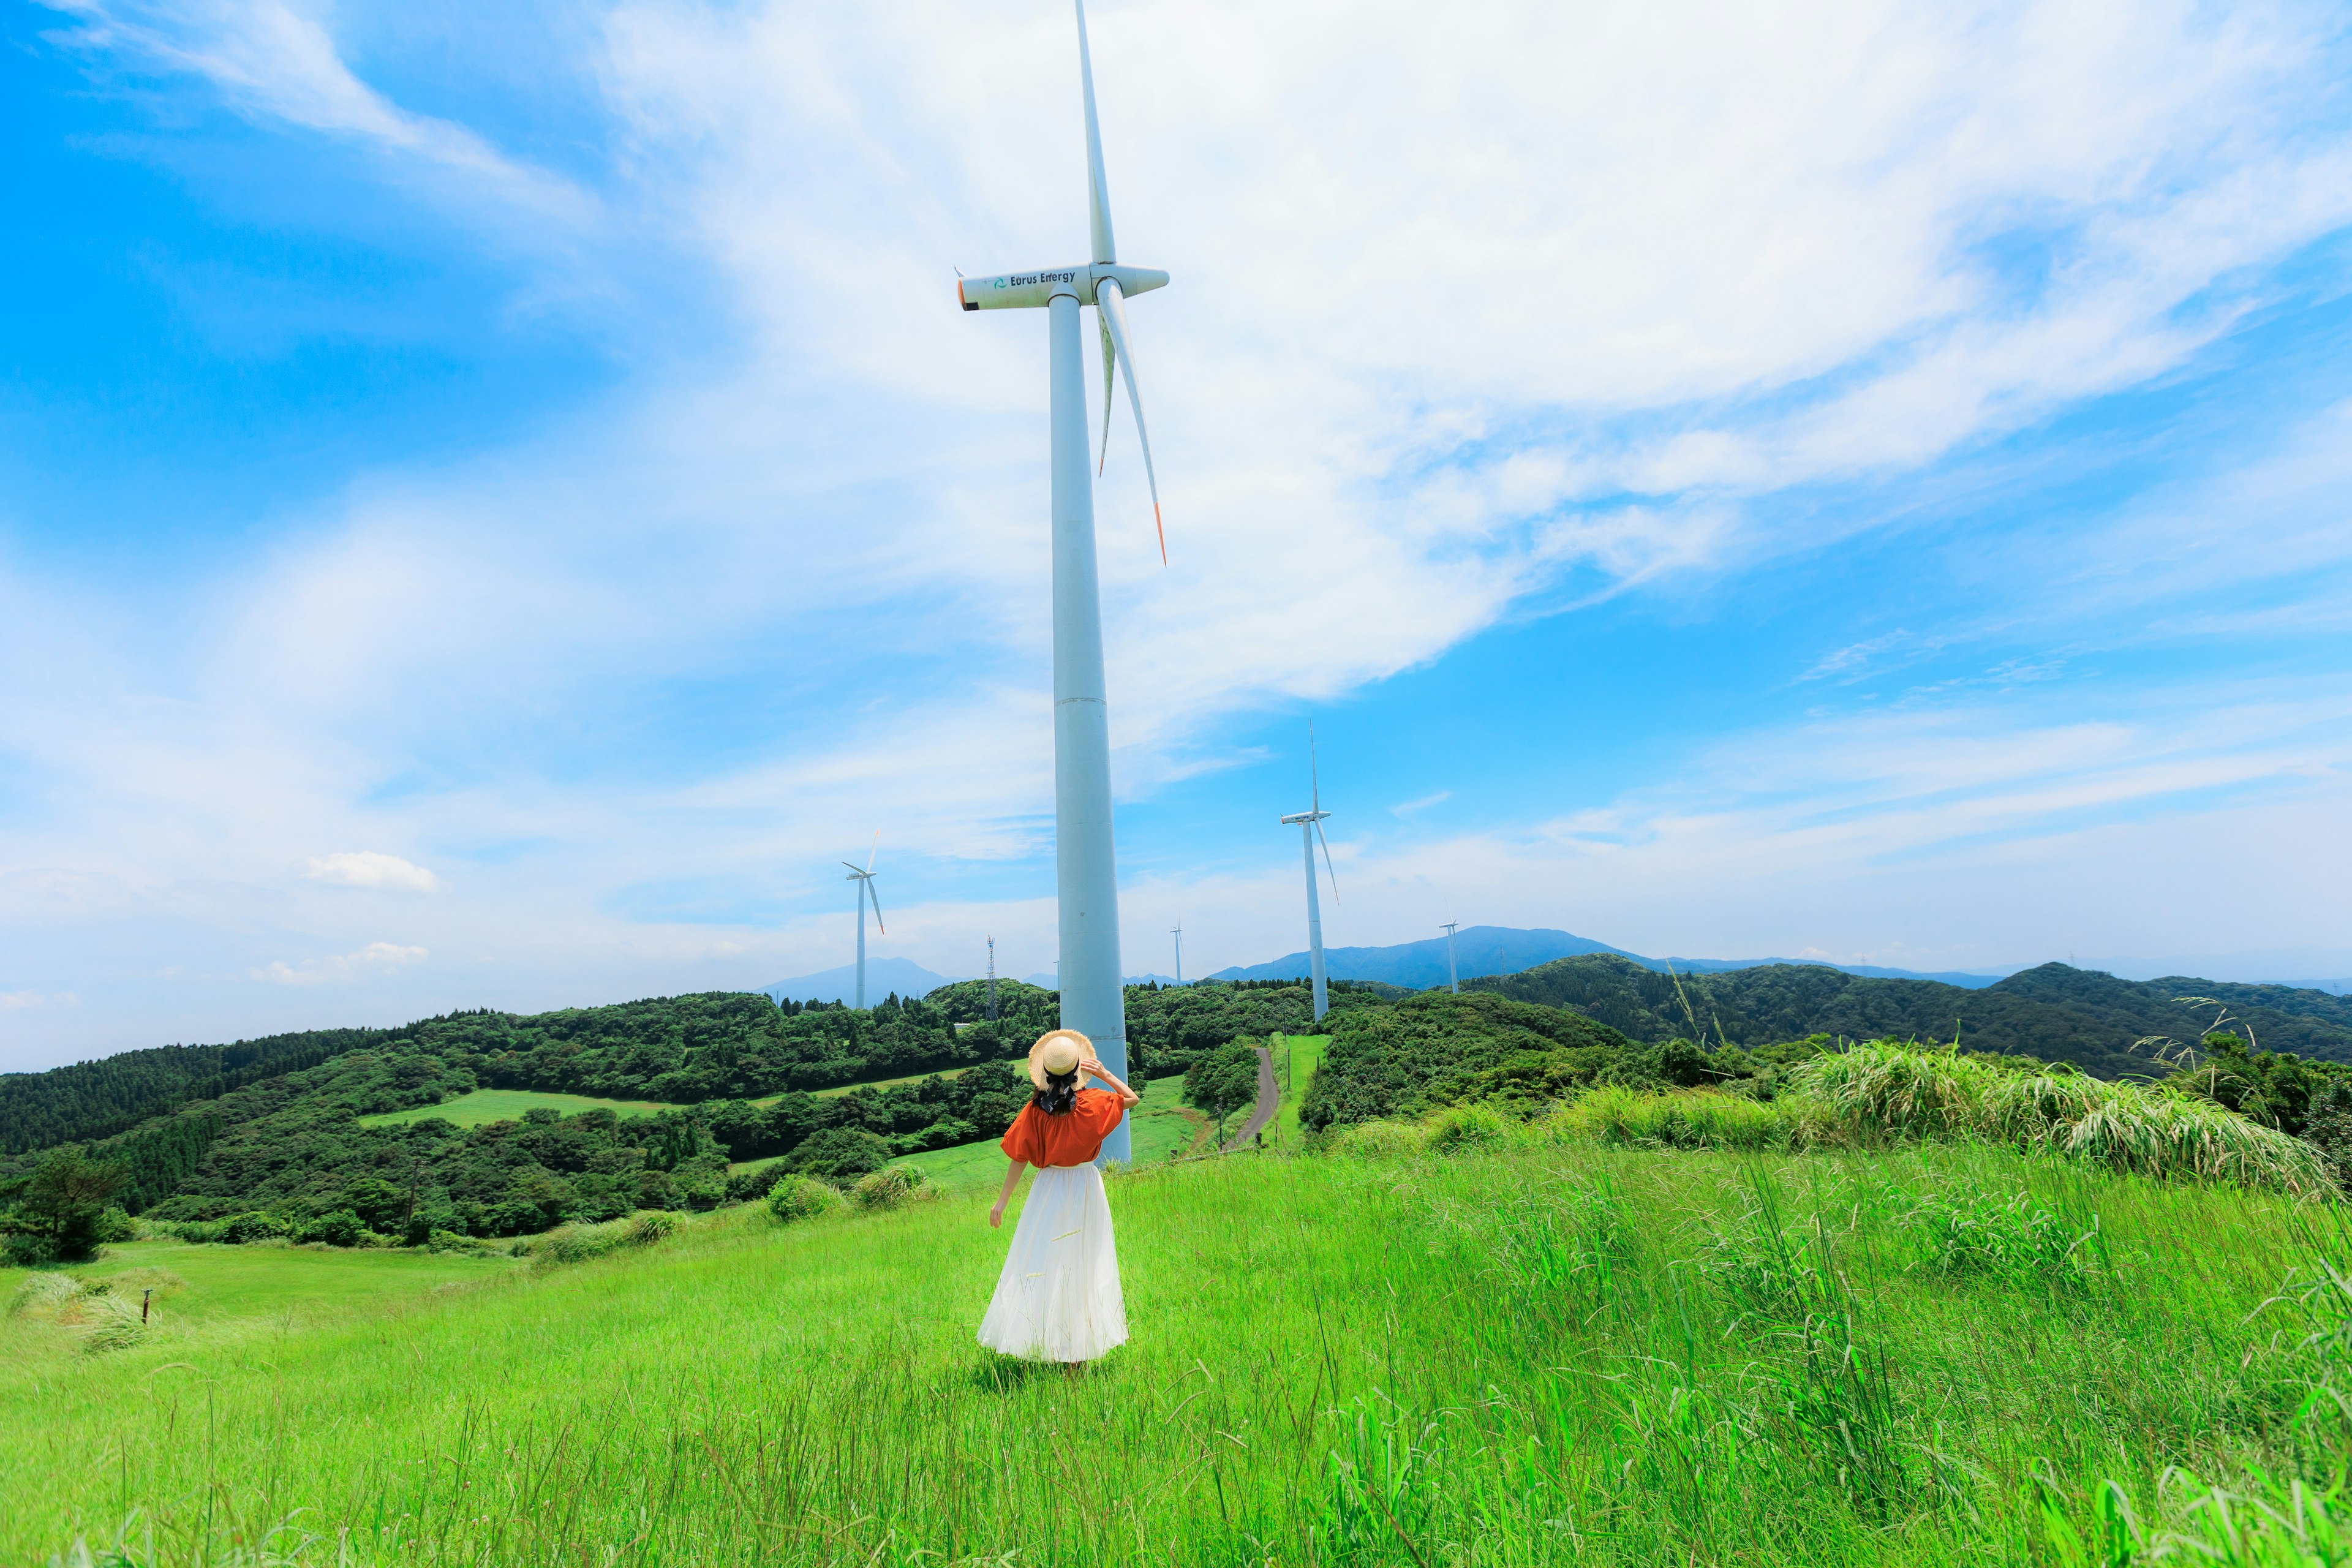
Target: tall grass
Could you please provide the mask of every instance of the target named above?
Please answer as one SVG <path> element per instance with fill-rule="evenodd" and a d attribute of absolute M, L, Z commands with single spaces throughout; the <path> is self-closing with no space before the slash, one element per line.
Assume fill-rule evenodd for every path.
<path fill-rule="evenodd" d="M 1805 1062 L 1791 1076 L 1791 1099 L 1809 1117 L 1808 1136 L 1864 1144 L 1887 1139 L 1969 1137 L 2063 1154 L 2115 1169 L 2160 1178 L 2189 1177 L 2312 1197 L 2333 1195 L 2337 1188 L 2327 1160 L 2315 1147 L 2212 1103 L 2158 1085 L 2104 1081 L 2072 1073 L 2021 1073 L 1987 1059 L 1879 1041 Z"/>
<path fill-rule="evenodd" d="M 2271 1552 L 2337 1529 L 2334 1485 L 2352 1436 L 2337 1402 L 2352 1323 L 2336 1211 L 2233 1188 L 2177 1184 L 1967 1144 L 1779 1155 L 1609 1148 L 1581 1137 L 1553 1143 L 1461 1137 L 1441 1153 L 1232 1158 L 1135 1174 L 1111 1184 L 1133 1341 L 1078 1379 L 989 1356 L 971 1340 L 1005 1245 L 971 1197 L 777 1225 L 762 1209 L 737 1210 L 572 1268 L 478 1272 L 470 1289 L 283 1322 L 217 1323 L 0 1384 L 0 1562 L 38 1562 L 83 1540 L 130 1563 L 837 1564 L 1335 1564 L 2124 1563 L 2229 1528 Z M 1927 1211 L 2021 1193 L 2019 1225 L 2100 1238 L 2066 1279 L 2035 1265 L 1934 1267 L 1952 1247 Z M 290 1248 L 272 1255 L 289 1268 L 338 1263 Z"/>

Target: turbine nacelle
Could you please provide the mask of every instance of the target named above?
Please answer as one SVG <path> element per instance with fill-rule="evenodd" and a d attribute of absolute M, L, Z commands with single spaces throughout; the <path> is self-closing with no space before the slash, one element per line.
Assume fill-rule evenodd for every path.
<path fill-rule="evenodd" d="M 986 309 L 1045 308 L 1056 294 L 1073 294 L 1081 306 L 1098 304 L 1097 284 L 1106 279 L 1116 282 L 1120 294 L 1129 296 L 1165 287 L 1171 279 L 1165 271 L 1111 264 L 1097 264 L 959 279 L 958 295 L 962 310 L 971 311 Z"/>

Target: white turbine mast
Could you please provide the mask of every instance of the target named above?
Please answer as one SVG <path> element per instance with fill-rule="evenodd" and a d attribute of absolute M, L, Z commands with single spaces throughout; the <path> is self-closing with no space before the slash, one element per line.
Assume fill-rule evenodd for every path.
<path fill-rule="evenodd" d="M 842 862 L 848 869 L 848 879 L 858 883 L 856 953 L 856 963 L 855 1005 L 860 1011 L 866 1006 L 866 949 L 865 921 L 866 904 L 871 901 L 877 928 L 887 934 L 878 903 L 878 896 L 874 889 L 874 860 L 878 852 L 878 831 L 866 868 L 861 868 L 852 862 Z"/>
<path fill-rule="evenodd" d="M 1442 928 L 1447 933 L 1450 990 L 1457 994 L 1459 990 L 1455 946 L 1455 936 L 1459 922 L 1450 921 L 1443 923 Z"/>
<path fill-rule="evenodd" d="M 1282 825 L 1299 825 L 1302 828 L 1314 1018 L 1319 1022 L 1328 1011 L 1327 983 L 1318 886 L 1314 873 L 1316 844 L 1321 839 L 1327 873 L 1330 876 L 1334 903 L 1339 903 L 1336 875 L 1320 824 L 1332 816 L 1319 807 L 1319 772 L 1316 764 L 1313 729 L 1309 723 L 1311 807 L 1308 813 L 1282 816 L 1279 820 Z"/>
<path fill-rule="evenodd" d="M 1182 985 L 1181 944 L 1182 928 L 1180 922 L 1171 929 L 1171 935 L 1174 940 L 1174 952 L 1175 981 L 1178 985 Z"/>
<path fill-rule="evenodd" d="M 1080 310 L 1095 306 L 1103 354 L 1106 457 L 1113 371 L 1122 374 L 1136 421 L 1164 565 L 1167 547 L 1123 300 L 1166 285 L 1166 272 L 1119 265 L 1116 254 L 1082 0 L 1075 0 L 1087 175 L 1090 259 L 1087 263 L 958 280 L 958 301 L 965 311 L 1039 307 L 1048 310 L 1058 947 L 1057 970 L 1061 1025 L 1087 1035 L 1098 1057 L 1115 1076 L 1126 1076 L 1127 1056 L 1093 500 Z M 1102 1146 L 1105 1162 L 1127 1163 L 1132 1151 L 1125 1120 Z"/>

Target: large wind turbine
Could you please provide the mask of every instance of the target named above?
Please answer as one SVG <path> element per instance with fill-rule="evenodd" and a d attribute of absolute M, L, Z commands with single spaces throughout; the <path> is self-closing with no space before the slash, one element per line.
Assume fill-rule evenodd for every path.
<path fill-rule="evenodd" d="M 1313 875 L 1316 842 L 1322 838 L 1326 868 L 1331 878 L 1335 905 L 1338 901 L 1336 878 L 1320 823 L 1331 816 L 1319 808 L 1319 774 L 1316 767 L 1312 730 L 1310 725 L 1310 773 L 1312 807 L 1309 812 L 1280 816 L 1281 825 L 1301 825 L 1304 853 L 1314 1018 L 1319 1022 L 1328 1011 L 1327 983 L 1317 880 Z"/>
<path fill-rule="evenodd" d="M 1459 922 L 1450 921 L 1443 924 L 1442 929 L 1446 931 L 1448 940 L 1449 985 L 1451 992 L 1458 994 L 1458 967 L 1455 955 L 1455 936 Z"/>
<path fill-rule="evenodd" d="M 1093 512 L 1080 310 L 1096 307 L 1103 356 L 1106 457 L 1114 370 L 1122 372 L 1138 427 L 1164 563 L 1166 542 L 1123 305 L 1124 296 L 1163 287 L 1167 273 L 1117 264 L 1082 2 L 1076 0 L 1088 187 L 1090 263 L 960 280 L 957 296 L 964 310 L 1042 307 L 1049 311 L 1049 354 L 1055 720 L 1060 1023 L 1087 1035 L 1110 1072 L 1124 1078 L 1127 1061 L 1108 760 L 1107 709 Z M 1131 1157 L 1128 1125 L 1124 1121 L 1102 1147 L 1104 1160 L 1125 1163 Z"/>
<path fill-rule="evenodd" d="M 877 927 L 887 934 L 873 884 L 875 874 L 872 868 L 878 848 L 878 832 L 866 868 L 862 869 L 853 863 L 842 862 L 848 869 L 848 879 L 859 883 L 856 978 L 856 1007 L 862 1010 L 866 1007 L 866 954 L 865 920 L 866 905 L 871 900 Z"/>
<path fill-rule="evenodd" d="M 1179 925 L 1171 929 L 1171 933 L 1174 940 L 1175 981 L 1181 987 L 1182 984 L 1181 966 L 1181 928 L 1180 920 Z"/>

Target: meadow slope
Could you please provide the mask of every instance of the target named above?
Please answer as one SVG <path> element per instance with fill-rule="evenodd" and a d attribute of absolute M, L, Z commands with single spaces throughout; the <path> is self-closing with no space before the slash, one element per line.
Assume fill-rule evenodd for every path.
<path fill-rule="evenodd" d="M 206 1248 L 141 1248 L 191 1281 L 148 1344 L 97 1354 L 70 1350 L 70 1329 L 16 1318 L 0 1381 L 0 1561 L 31 1563 L 127 1529 L 131 1562 L 227 1563 L 263 1541 L 317 1563 L 1010 1563 L 1017 1564 L 2068 1562 L 2062 1541 L 2126 1505 L 2146 1532 L 2194 1524 L 2180 1465 L 2226 1482 L 2256 1465 L 2284 1481 L 2340 1473 L 2341 1411 L 2309 1395 L 2334 1378 L 2352 1318 L 2319 1268 L 2346 1240 L 2334 1209 L 2198 1185 L 2168 1186 L 1967 1148 L 1762 1159 L 1561 1145 L 1423 1158 L 1242 1156 L 1145 1171 L 1113 1183 L 1133 1342 L 1080 1378 L 996 1360 L 971 1341 L 1003 1254 L 979 1196 L 778 1227 L 758 1207 L 720 1212 L 653 1248 L 556 1269 L 467 1259 L 463 1277 L 231 1319 L 196 1313 Z M 299 1270 L 324 1254 L 243 1248 Z"/>

